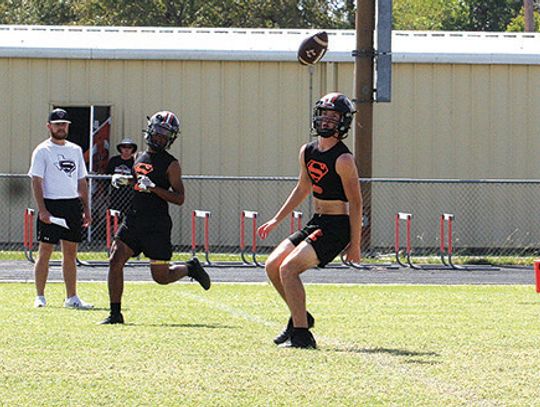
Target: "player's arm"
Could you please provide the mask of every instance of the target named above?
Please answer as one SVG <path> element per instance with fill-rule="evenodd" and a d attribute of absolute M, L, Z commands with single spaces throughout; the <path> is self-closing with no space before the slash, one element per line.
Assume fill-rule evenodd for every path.
<path fill-rule="evenodd" d="M 354 158 L 351 154 L 343 154 L 338 159 L 336 163 L 336 170 L 341 179 L 344 189 L 345 194 L 349 202 L 350 232 L 350 244 L 346 252 L 346 259 L 351 262 L 359 263 L 361 258 L 361 236 L 362 228 L 363 206 L 360 186 L 358 174 Z"/>
<path fill-rule="evenodd" d="M 92 220 L 89 206 L 88 185 L 86 178 L 80 178 L 78 181 L 78 191 L 83 207 L 83 226 L 88 227 L 91 223 Z"/>
<path fill-rule="evenodd" d="M 258 228 L 259 236 L 264 240 L 272 230 L 284 219 L 299 205 L 304 201 L 311 191 L 311 183 L 304 162 L 304 156 L 305 144 L 300 150 L 299 156 L 300 172 L 298 182 L 282 206 L 274 216 L 274 217 Z"/>
<path fill-rule="evenodd" d="M 32 188 L 35 201 L 38 208 L 39 215 L 39 219 L 43 222 L 49 224 L 51 215 L 45 206 L 43 188 L 43 178 L 36 176 L 32 176 Z"/>
<path fill-rule="evenodd" d="M 184 188 L 183 182 L 181 177 L 182 175 L 181 167 L 178 161 L 172 161 L 167 170 L 167 175 L 172 188 L 168 190 L 157 186 L 155 186 L 147 189 L 153 193 L 154 193 L 166 201 L 178 205 L 183 205 L 185 197 Z"/>

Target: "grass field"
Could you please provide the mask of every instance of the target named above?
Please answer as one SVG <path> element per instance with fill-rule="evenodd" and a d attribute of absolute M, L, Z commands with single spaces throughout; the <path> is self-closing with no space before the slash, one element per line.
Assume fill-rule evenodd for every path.
<path fill-rule="evenodd" d="M 34 284 L 0 283 L 0 406 L 183 406 L 187 405 L 246 406 L 475 406 L 531 406 L 540 404 L 540 299 L 531 286 L 377 286 L 307 285 L 309 308 L 316 318 L 315 334 L 320 350 L 277 349 L 271 341 L 287 319 L 285 310 L 269 285 L 217 284 L 207 293 L 194 284 L 176 284 L 165 287 L 150 283 L 127 283 L 124 298 L 126 326 L 100 326 L 95 324 L 107 315 L 107 289 L 104 283 L 80 283 L 80 295 L 99 308 L 90 312 L 62 309 L 63 285 L 51 283 L 47 287 L 48 307 L 43 309 L 33 309 Z"/>

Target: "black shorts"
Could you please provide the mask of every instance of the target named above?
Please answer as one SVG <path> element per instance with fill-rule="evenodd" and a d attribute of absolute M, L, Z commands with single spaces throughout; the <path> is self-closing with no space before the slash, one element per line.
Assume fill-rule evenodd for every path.
<path fill-rule="evenodd" d="M 129 210 L 125 219 L 117 231 L 116 238 L 123 242 L 134 252 L 134 256 L 138 256 L 141 252 L 147 257 L 152 260 L 162 260 L 167 261 L 171 259 L 172 255 L 171 233 L 172 223 L 170 216 L 168 214 L 162 215 L 156 215 L 152 217 L 144 216 L 135 212 L 134 210 Z"/>
<path fill-rule="evenodd" d="M 60 240 L 64 240 L 78 243 L 82 241 L 82 204 L 78 197 L 73 199 L 60 199 L 56 200 L 50 199 L 44 199 L 45 205 L 50 214 L 55 217 L 59 217 L 65 219 L 69 229 L 63 227 L 55 224 L 47 224 L 42 222 L 38 215 L 37 222 L 37 237 L 38 241 L 46 243 L 57 244 Z"/>
<path fill-rule="evenodd" d="M 297 247 L 302 241 L 308 242 L 314 249 L 320 262 L 318 267 L 323 267 L 330 262 L 344 250 L 350 241 L 350 224 L 348 215 L 323 215 L 315 214 L 311 220 L 307 223 L 303 229 L 297 231 L 289 236 L 289 240 Z"/>

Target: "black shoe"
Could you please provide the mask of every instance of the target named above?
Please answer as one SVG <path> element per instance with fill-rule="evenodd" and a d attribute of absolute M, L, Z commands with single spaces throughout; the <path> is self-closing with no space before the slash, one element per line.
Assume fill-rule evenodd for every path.
<path fill-rule="evenodd" d="M 195 257 L 190 260 L 186 262 L 188 269 L 188 276 L 193 279 L 197 281 L 206 291 L 211 287 L 211 281 L 209 276 L 207 272 L 205 271 L 196 257 Z"/>
<path fill-rule="evenodd" d="M 292 317 L 290 317 L 287 325 L 285 329 L 274 339 L 274 343 L 277 345 L 284 343 L 290 339 L 293 328 L 293 326 Z M 312 328 L 314 325 L 315 321 L 313 316 L 308 312 L 307 313 L 308 328 Z"/>
<path fill-rule="evenodd" d="M 122 314 L 121 313 L 119 314 L 111 314 L 104 320 L 99 323 L 100 324 L 124 324 L 124 319 Z"/>
<path fill-rule="evenodd" d="M 280 347 L 285 348 L 292 348 L 313 349 L 317 349 L 316 341 L 312 334 L 308 329 L 304 329 L 300 328 L 301 329 L 294 328 L 291 334 L 290 340 L 287 341 L 280 345 Z"/>

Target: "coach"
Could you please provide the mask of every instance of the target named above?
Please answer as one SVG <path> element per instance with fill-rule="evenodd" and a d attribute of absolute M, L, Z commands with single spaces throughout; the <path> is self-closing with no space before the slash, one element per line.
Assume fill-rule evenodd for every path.
<path fill-rule="evenodd" d="M 49 269 L 49 261 L 56 244 L 61 240 L 63 275 L 67 294 L 63 307 L 85 309 L 94 307 L 78 298 L 76 290 L 76 260 L 78 243 L 81 242 L 82 226 L 87 226 L 92 222 L 88 202 L 87 174 L 81 147 L 67 140 L 70 122 L 67 112 L 62 109 L 55 109 L 50 112 L 47 125 L 51 137 L 38 145 L 33 152 L 30 169 L 28 174 L 32 179 L 32 187 L 39 213 L 37 224 L 37 236 L 39 243 L 39 252 L 34 271 L 37 294 L 34 304 L 35 307 L 43 307 L 47 305 L 44 293 Z"/>

